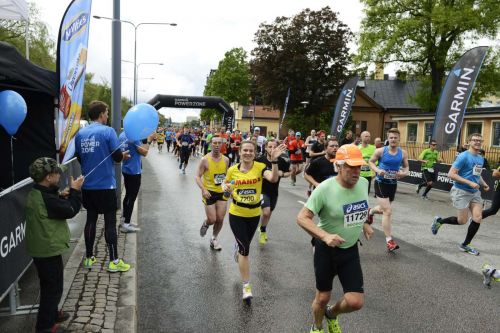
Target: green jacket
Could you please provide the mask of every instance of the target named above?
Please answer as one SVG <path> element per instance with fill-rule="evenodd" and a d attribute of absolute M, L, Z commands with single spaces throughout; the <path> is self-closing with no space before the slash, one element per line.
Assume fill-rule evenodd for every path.
<path fill-rule="evenodd" d="M 49 188 L 36 184 L 28 194 L 26 206 L 26 244 L 28 254 L 33 257 L 50 257 L 59 255 L 69 248 L 70 232 L 66 219 L 74 217 L 79 212 L 81 204 L 81 193 L 71 188 L 68 198 L 59 197 L 58 188 Z"/>

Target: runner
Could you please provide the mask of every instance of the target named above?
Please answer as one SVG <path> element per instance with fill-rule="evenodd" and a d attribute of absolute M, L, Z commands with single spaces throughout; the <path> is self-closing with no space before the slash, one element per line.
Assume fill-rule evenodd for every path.
<path fill-rule="evenodd" d="M 218 135 L 222 138 L 222 144 L 220 149 L 220 153 L 224 155 L 229 158 L 229 148 L 228 150 L 229 142 L 229 136 L 226 132 L 226 127 L 224 126 L 222 126 Z"/>
<path fill-rule="evenodd" d="M 170 128 L 168 128 L 165 132 L 165 138 L 167 146 L 167 152 L 170 152 L 170 150 L 172 143 L 172 134 L 173 134 Z"/>
<path fill-rule="evenodd" d="M 264 136 L 260 135 L 260 127 L 255 127 L 254 130 L 253 136 L 255 137 L 255 141 L 257 146 L 257 156 L 264 154 L 266 139 Z"/>
<path fill-rule="evenodd" d="M 141 175 L 142 171 L 141 156 L 147 156 L 149 148 L 149 144 L 153 138 L 154 134 L 147 138 L 144 145 L 141 141 L 129 142 L 124 131 L 119 135 L 119 140 L 122 145 L 122 150 L 129 151 L 130 157 L 129 159 L 122 162 L 122 173 L 124 181 L 125 193 L 123 204 L 122 216 L 120 226 L 120 231 L 126 233 L 140 231 L 138 225 L 131 223 L 131 217 L 133 210 L 135 201 L 139 192 L 141 184 Z"/>
<path fill-rule="evenodd" d="M 262 190 L 261 217 L 261 221 L 259 233 L 259 243 L 263 245 L 267 243 L 267 228 L 271 215 L 275 208 L 278 200 L 279 186 L 280 179 L 288 177 L 290 174 L 290 165 L 281 155 L 278 159 L 278 169 L 279 177 L 276 183 L 269 182 L 266 178 L 263 181 Z M 272 170 L 272 153 L 278 146 L 278 141 L 271 139 L 266 142 L 266 154 L 262 155 L 255 160 L 266 165 L 266 170 Z"/>
<path fill-rule="evenodd" d="M 79 130 L 75 137 L 75 153 L 81 165 L 82 173 L 86 178 L 82 187 L 83 206 L 87 209 L 86 223 L 84 233 L 86 248 L 86 254 L 82 265 L 90 270 L 97 259 L 93 255 L 96 232 L 96 225 L 99 214 L 104 214 L 104 231 L 110 260 L 107 268 L 109 272 L 124 272 L 129 270 L 131 266 L 118 257 L 116 218 L 117 204 L 115 170 L 113 162 L 119 162 L 130 157 L 127 151 L 121 152 L 120 143 L 114 129 L 106 125 L 109 117 L 109 106 L 102 101 L 92 101 L 88 107 L 88 113 L 91 120 L 91 124 Z"/>
<path fill-rule="evenodd" d="M 394 201 L 397 187 L 397 180 L 408 175 L 409 169 L 408 157 L 407 152 L 399 147 L 400 133 L 397 128 L 392 128 L 388 130 L 388 138 L 389 146 L 385 146 L 377 149 L 369 161 L 370 166 L 376 175 L 374 186 L 378 204 L 377 206 L 370 210 L 369 215 L 370 222 L 373 218 L 373 214 L 383 214 L 382 221 L 382 225 L 385 236 L 388 251 L 392 252 L 400 247 L 392 238 L 391 221 L 392 208 L 391 203 Z M 378 160 L 378 166 L 376 163 Z"/>
<path fill-rule="evenodd" d="M 240 150 L 241 162 L 229 168 L 223 187 L 224 192 L 232 192 L 233 199 L 230 205 L 229 212 L 229 220 L 231 229 L 236 239 L 235 250 L 235 259 L 238 263 L 241 278 L 243 286 L 243 300 L 249 302 L 253 296 L 251 292 L 249 262 L 249 251 L 250 243 L 254 235 L 259 223 L 261 212 L 261 205 L 260 200 L 262 188 L 263 178 L 271 182 L 275 182 L 279 180 L 278 165 L 278 158 L 285 150 L 285 146 L 281 145 L 274 149 L 271 155 L 272 170 L 266 170 L 266 165 L 255 161 L 257 146 L 251 141 L 243 141 L 240 146 Z M 233 180 L 235 185 L 230 185 Z"/>
<path fill-rule="evenodd" d="M 352 144 L 354 142 L 353 133 L 351 130 L 348 130 L 346 133 L 345 137 L 341 140 L 341 145 L 350 144 Z"/>
<path fill-rule="evenodd" d="M 317 142 L 318 138 L 316 134 L 316 132 L 313 128 L 313 130 L 311 130 L 310 135 L 306 138 L 305 142 L 306 150 L 306 155 L 305 153 L 306 160 L 305 165 L 305 169 L 307 169 L 310 163 L 310 154 L 312 146 Z"/>
<path fill-rule="evenodd" d="M 290 155 L 291 171 L 291 185 L 294 186 L 296 185 L 296 175 L 300 174 L 303 170 L 303 162 L 302 149 L 304 146 L 304 142 L 301 138 L 301 133 L 296 131 L 294 139 L 289 142 L 288 147 Z"/>
<path fill-rule="evenodd" d="M 200 236 L 204 238 L 210 225 L 213 225 L 213 233 L 210 242 L 210 247 L 215 250 L 219 251 L 223 248 L 219 244 L 217 237 L 222 227 L 224 217 L 226 213 L 227 203 L 227 198 L 224 197 L 221 185 L 226 176 L 227 170 L 229 166 L 229 159 L 220 153 L 220 148 L 222 144 L 222 139 L 217 135 L 212 137 L 211 141 L 212 147 L 212 151 L 203 157 L 199 164 L 195 180 L 202 193 L 202 200 L 205 206 L 206 217 L 200 229 Z"/>
<path fill-rule="evenodd" d="M 179 136 L 177 140 L 177 144 L 179 151 L 179 167 L 180 173 L 185 174 L 186 174 L 186 168 L 188 164 L 191 148 L 194 144 L 194 141 L 187 128 L 184 128 L 183 132 L 184 133 Z"/>
<path fill-rule="evenodd" d="M 427 186 L 424 192 L 421 199 L 428 200 L 427 194 L 432 188 L 433 184 L 436 180 L 436 173 L 434 169 L 435 162 L 439 163 L 441 162 L 439 158 L 439 152 L 436 150 L 437 142 L 436 140 L 430 140 L 429 148 L 423 150 L 421 154 L 419 155 L 418 160 L 422 163 L 421 167 L 423 178 L 423 182 L 417 185 L 416 193 L 419 194 L 422 187 Z"/>
<path fill-rule="evenodd" d="M 365 131 L 361 133 L 361 142 L 358 147 L 361 151 L 364 159 L 368 163 L 370 159 L 374 153 L 376 148 L 375 146 L 370 144 L 371 140 L 371 135 L 369 131 Z M 361 167 L 361 176 L 368 180 L 368 195 L 370 192 L 371 187 L 371 183 L 374 173 L 368 165 Z"/>
<path fill-rule="evenodd" d="M 328 332 L 341 332 L 338 319 L 340 314 L 356 311 L 362 308 L 364 304 L 363 278 L 357 243 L 362 230 L 367 240 L 373 236 L 373 230 L 367 221 L 368 209 L 367 179 L 360 177 L 360 166 L 366 164 L 358 147 L 353 145 L 344 145 L 337 150 L 335 162 L 338 171 L 338 175 L 321 183 L 312 194 L 298 215 L 297 222 L 306 232 L 314 237 L 315 248 L 314 255 L 314 268 L 316 280 L 316 291 L 315 298 L 312 304 L 312 312 L 314 321 L 310 333 L 323 333 L 323 319 L 326 315 Z M 330 300 L 333 280 L 337 274 L 345 294 L 333 305 L 328 305 Z M 313 218 L 316 213 L 319 217 L 319 224 L 315 225 Z"/>
<path fill-rule="evenodd" d="M 482 185 L 485 191 L 489 191 L 489 187 L 482 178 L 481 173 L 483 168 L 484 158 L 479 153 L 483 140 L 482 134 L 474 133 L 468 137 L 469 148 L 464 152 L 460 153 L 452 165 L 447 176 L 455 182 L 450 192 L 450 196 L 454 206 L 457 210 L 457 216 L 452 216 L 445 218 L 436 216 L 431 227 L 432 234 L 436 235 L 439 229 L 443 224 L 462 225 L 466 223 L 469 219 L 469 214 L 472 216 L 464 242 L 459 245 L 460 250 L 473 255 L 479 255 L 479 251 L 469 245 L 479 228 L 482 218 L 483 203 L 479 189 Z"/>
<path fill-rule="evenodd" d="M 165 140 L 165 134 L 163 133 L 163 129 L 160 129 L 158 133 L 157 131 L 156 138 L 158 148 L 158 152 L 160 153 L 162 152 L 162 148 Z"/>
<path fill-rule="evenodd" d="M 232 152 L 231 157 L 231 165 L 235 163 L 239 163 L 240 161 L 239 150 L 240 144 L 243 140 L 240 134 L 240 131 L 236 128 L 232 131 L 234 132 L 230 137 L 230 144 Z"/>
<path fill-rule="evenodd" d="M 495 186 L 494 184 L 495 191 L 493 199 L 490 208 L 486 210 L 483 210 L 482 215 L 482 219 L 484 219 L 492 215 L 495 215 L 498 211 L 500 207 L 500 165 L 495 171 L 494 169 L 492 175 L 495 180 Z"/>
<path fill-rule="evenodd" d="M 334 165 L 331 160 L 334 159 L 339 146 L 337 139 L 329 139 L 327 142 L 327 147 L 325 151 L 325 155 L 316 159 L 312 161 L 308 169 L 304 172 L 304 176 L 305 180 L 309 182 L 313 188 L 313 189 L 318 187 L 320 183 L 332 177 L 337 175 Z"/>

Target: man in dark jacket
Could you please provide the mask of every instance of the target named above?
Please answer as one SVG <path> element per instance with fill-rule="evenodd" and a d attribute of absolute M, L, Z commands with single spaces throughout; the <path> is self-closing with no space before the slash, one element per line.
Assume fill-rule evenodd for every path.
<path fill-rule="evenodd" d="M 53 158 L 42 157 L 35 160 L 29 167 L 29 173 L 35 184 L 27 196 L 26 211 L 26 240 L 27 252 L 32 257 L 37 270 L 40 282 L 40 302 L 36 326 L 37 332 L 62 332 L 57 323 L 68 319 L 70 315 L 58 310 L 58 304 L 61 298 L 63 290 L 63 263 L 61 254 L 69 248 L 70 232 L 66 219 L 74 217 L 79 212 L 81 204 L 81 195 L 80 190 L 84 179 L 82 175 L 75 180 L 71 178 L 71 188 L 60 193 L 58 187 L 61 169 Z"/>

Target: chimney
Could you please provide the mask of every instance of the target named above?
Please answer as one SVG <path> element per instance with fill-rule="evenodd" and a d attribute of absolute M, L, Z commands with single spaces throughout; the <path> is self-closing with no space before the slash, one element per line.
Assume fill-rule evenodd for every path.
<path fill-rule="evenodd" d="M 374 79 L 377 80 L 384 80 L 384 64 L 381 62 L 376 62 L 375 65 L 375 74 Z"/>

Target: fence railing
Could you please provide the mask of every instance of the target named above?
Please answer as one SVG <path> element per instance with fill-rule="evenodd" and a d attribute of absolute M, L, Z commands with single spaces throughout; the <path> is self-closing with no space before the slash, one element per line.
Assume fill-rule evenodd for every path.
<path fill-rule="evenodd" d="M 409 159 L 418 159 L 418 157 L 423 150 L 429 147 L 429 145 L 421 143 L 405 142 L 407 143 L 401 143 L 401 147 L 407 151 Z M 496 168 L 500 163 L 500 148 L 490 147 L 482 147 L 485 151 L 485 156 L 489 163 L 490 168 Z M 457 148 L 456 146 L 444 151 L 440 152 L 440 157 L 445 164 L 452 164 L 457 154 Z"/>

